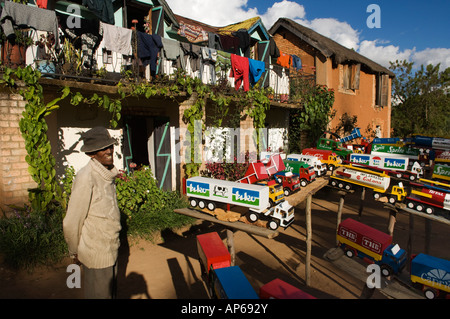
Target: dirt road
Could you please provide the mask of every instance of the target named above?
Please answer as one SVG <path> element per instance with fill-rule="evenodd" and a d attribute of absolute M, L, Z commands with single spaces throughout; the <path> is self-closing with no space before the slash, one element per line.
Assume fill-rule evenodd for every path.
<path fill-rule="evenodd" d="M 365 264 L 357 260 L 347 260 L 345 256 L 334 261 L 328 259 L 323 256 L 336 246 L 335 231 L 339 196 L 335 191 L 326 187 L 314 196 L 312 203 L 312 231 L 311 284 L 308 288 L 305 284 L 305 261 L 306 249 L 305 210 L 301 203 L 296 209 L 295 222 L 285 230 L 281 229 L 277 237 L 269 239 L 239 231 L 234 232 L 234 241 L 236 252 L 236 264 L 241 268 L 257 293 L 262 285 L 278 277 L 318 298 L 335 299 L 361 299 L 422 298 L 420 294 L 416 294 L 406 287 L 408 294 L 387 294 L 381 289 L 368 291 L 365 284 Z M 226 241 L 226 229 L 221 225 L 204 221 L 179 233 L 165 232 L 161 234 L 162 239 L 155 243 L 144 241 L 122 244 L 120 252 L 118 284 L 118 298 L 125 299 L 199 299 L 208 298 L 200 273 L 196 243 L 196 235 L 216 231 Z M 69 289 L 66 285 L 68 261 L 54 267 L 37 269 L 31 274 L 24 271 L 14 272 L 1 265 L 0 270 L 0 298 L 10 298 L 77 299 L 83 296 L 82 288 Z M 371 199 L 371 193 L 367 192 L 362 215 L 360 221 L 380 230 L 387 231 L 389 213 L 382 204 Z M 450 250 L 448 244 L 450 230 L 448 226 L 432 222 L 429 254 L 450 260 Z M 404 249 L 408 248 L 409 234 L 409 214 L 398 214 L 394 232 L 394 241 Z M 415 250 L 411 253 L 425 252 L 425 224 L 423 218 L 414 217 L 414 236 L 410 245 Z M 342 218 L 351 217 L 357 219 L 360 200 L 360 194 L 351 194 L 346 197 Z M 389 289 L 395 289 L 395 285 L 388 283 Z M 403 275 L 407 278 L 409 267 Z"/>

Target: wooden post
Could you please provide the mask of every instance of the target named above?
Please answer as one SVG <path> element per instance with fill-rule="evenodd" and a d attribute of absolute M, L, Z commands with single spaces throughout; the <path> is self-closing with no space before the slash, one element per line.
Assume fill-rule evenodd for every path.
<path fill-rule="evenodd" d="M 367 188 L 363 187 L 361 193 L 360 203 L 358 215 L 359 215 L 359 218 L 361 218 L 363 209 L 363 204 L 365 199 L 365 195 L 366 189 Z"/>
<path fill-rule="evenodd" d="M 431 231 L 431 220 L 427 219 L 425 219 L 425 254 L 429 254 L 430 253 Z"/>
<path fill-rule="evenodd" d="M 409 235 L 407 247 L 408 260 L 410 260 L 411 256 L 413 253 L 413 243 L 414 225 L 414 216 L 413 214 L 409 214 Z"/>
<path fill-rule="evenodd" d="M 389 217 L 388 234 L 392 236 L 393 236 L 394 229 L 396 221 L 396 211 L 395 211 L 391 209 L 389 210 L 390 214 Z"/>
<path fill-rule="evenodd" d="M 228 228 L 227 229 L 227 244 L 228 248 L 231 258 L 231 266 L 234 266 L 235 264 L 235 255 L 234 238 L 234 234 L 232 230 Z"/>
<path fill-rule="evenodd" d="M 305 269 L 306 285 L 310 287 L 310 273 L 311 253 L 312 231 L 311 220 L 311 209 L 312 195 L 308 195 L 306 199 L 306 254 Z"/>
<path fill-rule="evenodd" d="M 341 222 L 342 216 L 342 209 L 343 209 L 346 192 L 340 191 L 338 193 L 340 196 L 338 209 L 337 216 L 336 234 L 337 236 L 337 231 Z M 336 238 L 336 245 L 340 244 L 339 243 Z"/>

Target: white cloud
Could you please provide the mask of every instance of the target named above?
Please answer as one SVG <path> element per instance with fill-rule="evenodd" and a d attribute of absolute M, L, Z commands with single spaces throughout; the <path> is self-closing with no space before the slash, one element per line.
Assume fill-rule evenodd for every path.
<path fill-rule="evenodd" d="M 257 8 L 247 8 L 247 0 L 188 0 L 190 1 L 182 0 L 167 0 L 167 3 L 174 13 L 179 15 L 199 21 L 212 26 L 224 26 L 245 20 L 259 15 Z"/>
<path fill-rule="evenodd" d="M 360 43 L 358 52 L 362 55 L 378 63 L 383 66 L 388 68 L 390 65 L 389 61 L 402 60 L 410 60 L 414 49 L 410 50 L 408 49 L 403 51 L 402 52 L 398 46 L 390 45 L 380 45 L 381 42 L 377 40 L 371 41 L 365 40 Z"/>
<path fill-rule="evenodd" d="M 269 29 L 280 17 L 288 18 L 294 20 L 300 20 L 304 19 L 305 15 L 306 15 L 304 7 L 298 3 L 286 0 L 279 2 L 275 2 L 271 7 L 267 9 L 266 13 L 260 15 L 264 25 Z"/>
<path fill-rule="evenodd" d="M 333 18 L 318 18 L 310 21 L 310 28 L 322 35 L 327 37 L 348 48 L 357 50 L 359 46 L 359 32 L 351 27 L 347 22 L 342 22 L 337 20 Z"/>
<path fill-rule="evenodd" d="M 413 53 L 411 60 L 415 63 L 416 66 L 425 65 L 431 64 L 436 65 L 441 62 L 440 70 L 450 67 L 450 48 L 428 48 L 418 52 Z"/>

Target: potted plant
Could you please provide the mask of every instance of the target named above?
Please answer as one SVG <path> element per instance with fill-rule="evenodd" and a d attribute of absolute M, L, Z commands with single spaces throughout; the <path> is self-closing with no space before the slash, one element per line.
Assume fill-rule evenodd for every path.
<path fill-rule="evenodd" d="M 2 42 L 1 53 L 2 63 L 8 67 L 15 68 L 25 65 L 26 51 L 27 47 L 33 44 L 33 41 L 29 34 L 30 30 L 28 29 L 16 29 L 14 33 L 14 37 L 6 37 L 3 32 L 1 38 Z"/>
<path fill-rule="evenodd" d="M 36 67 L 40 72 L 45 73 L 55 73 L 56 69 L 55 64 L 57 60 L 57 56 L 55 50 L 55 36 L 51 33 L 40 34 L 38 41 L 35 42 L 36 48 L 36 54 L 35 61 Z"/>

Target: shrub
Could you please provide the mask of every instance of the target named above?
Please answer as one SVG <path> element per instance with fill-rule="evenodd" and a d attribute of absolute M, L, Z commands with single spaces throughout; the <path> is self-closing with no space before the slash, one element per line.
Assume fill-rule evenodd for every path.
<path fill-rule="evenodd" d="M 64 239 L 62 224 L 64 214 L 64 210 L 59 206 L 54 208 L 49 212 L 32 211 L 30 207 L 26 206 L 23 208 L 16 208 L 12 215 L 8 217 L 0 218 L 0 253 L 3 255 L 5 263 L 15 268 L 32 268 L 39 265 L 50 265 L 61 261 L 67 254 L 67 246 Z"/>
<path fill-rule="evenodd" d="M 123 226 L 127 234 L 143 237 L 150 238 L 154 232 L 172 228 L 176 228 L 193 223 L 194 219 L 186 216 L 175 213 L 173 209 L 188 207 L 187 202 L 178 192 L 166 191 L 159 188 L 155 179 L 151 171 L 148 167 L 144 167 L 131 173 L 122 172 L 116 180 L 117 195 L 119 207 L 123 215 Z"/>

